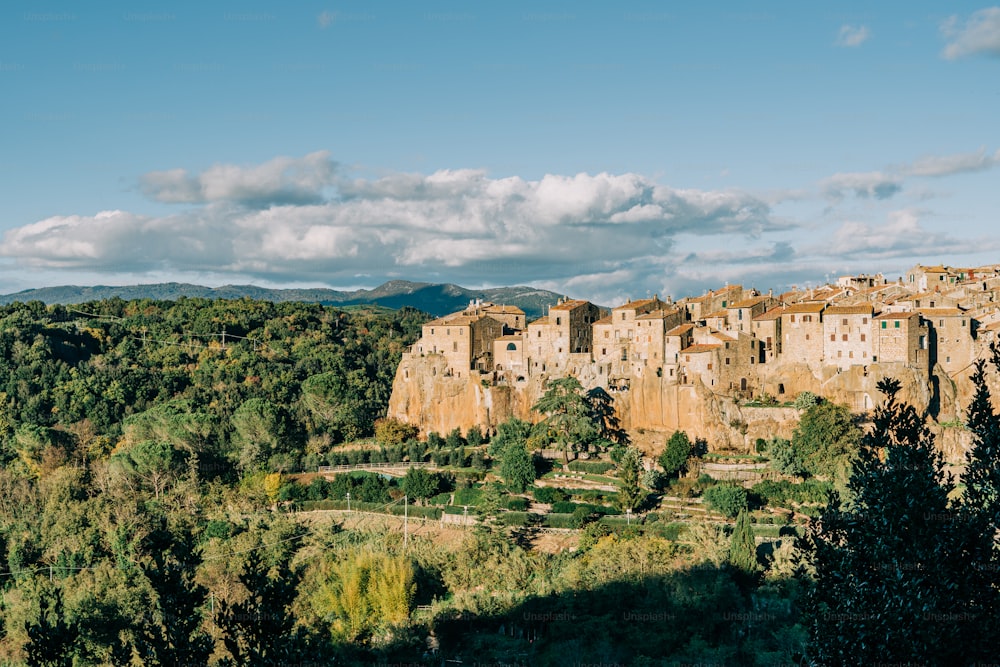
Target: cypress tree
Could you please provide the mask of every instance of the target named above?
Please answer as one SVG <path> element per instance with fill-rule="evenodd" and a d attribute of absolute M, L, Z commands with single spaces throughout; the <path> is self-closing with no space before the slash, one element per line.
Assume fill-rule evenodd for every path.
<path fill-rule="evenodd" d="M 739 513 L 731 540 L 729 556 L 729 563 L 742 574 L 751 577 L 756 576 L 760 569 L 756 554 L 756 543 L 749 515 L 746 509 L 742 509 Z"/>

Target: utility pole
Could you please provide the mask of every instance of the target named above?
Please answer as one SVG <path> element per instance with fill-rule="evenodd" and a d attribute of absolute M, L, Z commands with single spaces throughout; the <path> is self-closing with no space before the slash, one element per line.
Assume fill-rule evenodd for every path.
<path fill-rule="evenodd" d="M 346 496 L 348 507 L 348 511 L 350 515 L 351 508 L 350 503 L 351 496 L 350 492 L 346 492 Z"/>
<path fill-rule="evenodd" d="M 406 549 L 408 544 L 408 496 L 404 494 L 404 549 Z"/>

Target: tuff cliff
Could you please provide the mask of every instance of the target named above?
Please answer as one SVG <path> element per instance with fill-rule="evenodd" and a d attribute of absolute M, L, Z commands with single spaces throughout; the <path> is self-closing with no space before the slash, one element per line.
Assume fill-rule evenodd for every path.
<path fill-rule="evenodd" d="M 716 392 L 700 382 L 682 385 L 652 373 L 630 376 L 628 390 L 610 392 L 623 427 L 629 431 L 635 443 L 648 454 L 657 455 L 669 433 L 679 430 L 707 441 L 710 450 L 732 450 L 750 452 L 758 438 L 790 437 L 798 423 L 799 411 L 792 408 L 744 406 L 736 398 Z M 405 355 L 397 371 L 387 414 L 421 427 L 422 432 L 445 433 L 457 427 L 464 431 L 474 424 L 490 429 L 512 416 L 534 422 L 542 417 L 531 409 L 544 392 L 548 374 L 530 375 L 511 384 L 495 383 L 493 374 L 472 372 L 463 378 L 448 376 L 446 363 L 442 355 Z M 882 400 L 876 384 L 884 377 L 898 378 L 903 386 L 901 398 L 936 418 L 929 423 L 938 436 L 938 445 L 949 460 L 958 460 L 969 445 L 968 433 L 960 428 L 942 428 L 938 422 L 952 426 L 961 419 L 974 391 L 967 373 L 952 379 L 936 368 L 929 379 L 918 369 L 898 364 L 856 366 L 839 373 L 834 369 L 817 376 L 803 363 L 777 364 L 762 375 L 765 387 L 782 385 L 785 394 L 778 399 L 792 398 L 807 390 L 860 413 L 869 411 Z M 607 389 L 607 376 L 599 373 L 598 364 L 577 366 L 575 375 L 586 389 L 600 386 Z"/>

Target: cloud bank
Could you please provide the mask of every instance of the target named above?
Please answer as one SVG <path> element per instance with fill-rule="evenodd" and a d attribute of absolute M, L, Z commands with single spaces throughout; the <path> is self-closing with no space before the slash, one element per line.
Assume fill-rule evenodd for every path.
<path fill-rule="evenodd" d="M 843 47 L 852 48 L 859 47 L 871 37 L 871 33 L 868 27 L 863 25 L 855 26 L 845 24 L 840 29 L 835 43 L 839 46 Z"/>
<path fill-rule="evenodd" d="M 820 183 L 819 192 L 768 198 L 737 190 L 674 188 L 637 173 L 547 174 L 533 181 L 516 176 L 493 177 L 481 169 L 444 169 L 429 174 L 392 173 L 375 178 L 358 178 L 344 172 L 325 151 L 298 157 L 278 157 L 256 165 L 217 164 L 195 174 L 182 169 L 152 172 L 139 177 L 141 191 L 152 201 L 178 205 L 175 212 L 157 216 L 117 209 L 91 215 L 54 216 L 7 231 L 0 244 L 0 257 L 22 274 L 55 275 L 66 272 L 136 282 L 136 276 L 215 282 L 250 282 L 273 285 L 373 286 L 393 278 L 459 283 L 469 286 L 528 283 L 608 304 L 652 292 L 685 296 L 731 281 L 766 288 L 805 283 L 827 273 L 880 270 L 885 260 L 968 252 L 970 243 L 926 226 L 933 214 L 917 208 L 887 208 L 907 178 L 932 177 L 988 169 L 1000 162 L 1000 153 L 976 152 L 923 158 L 882 171 L 838 173 Z M 983 252 L 997 245 L 987 238 L 972 244 Z M 863 210 L 840 212 L 851 196 Z M 825 211 L 803 212 L 803 205 L 820 207 L 824 200 L 831 204 Z M 797 209 L 792 218 L 777 212 L 783 207 Z"/>
<path fill-rule="evenodd" d="M 973 55 L 1000 56 L 1000 7 L 995 6 L 978 10 L 964 20 L 952 15 L 940 28 L 948 43 L 941 54 L 947 59 L 952 60 Z"/>

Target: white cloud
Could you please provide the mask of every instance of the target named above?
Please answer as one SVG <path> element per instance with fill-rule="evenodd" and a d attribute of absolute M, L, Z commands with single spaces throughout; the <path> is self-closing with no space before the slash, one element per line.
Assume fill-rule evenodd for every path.
<path fill-rule="evenodd" d="M 980 251 L 985 250 L 987 246 L 996 244 L 985 240 L 974 242 L 967 239 L 957 239 L 946 233 L 931 231 L 921 223 L 927 212 L 914 208 L 905 208 L 889 212 L 883 224 L 871 224 L 859 221 L 845 221 L 831 238 L 809 250 L 827 257 L 849 257 L 855 260 L 865 258 L 872 260 L 898 257 L 939 256 L 949 253 L 966 254 L 973 247 Z"/>
<path fill-rule="evenodd" d="M 836 199 L 840 199 L 848 192 L 862 198 L 888 199 L 901 190 L 901 180 L 898 176 L 878 171 L 872 172 L 860 172 L 838 173 L 822 181 L 820 185 L 827 196 Z"/>
<path fill-rule="evenodd" d="M 215 165 L 198 175 L 191 175 L 184 169 L 151 172 L 140 177 L 140 187 L 145 195 L 158 201 L 169 203 L 200 203 L 228 201 L 258 206 L 275 203 L 314 203 L 322 200 L 324 189 L 334 182 L 336 166 L 326 151 L 319 151 L 300 158 L 278 157 L 262 164 L 250 167 L 226 164 Z"/>
<path fill-rule="evenodd" d="M 984 147 L 973 153 L 962 153 L 943 156 L 925 156 L 910 163 L 897 168 L 900 173 L 912 176 L 931 177 L 942 176 L 966 172 L 984 171 L 1000 164 L 1000 150 L 989 155 Z"/>
<path fill-rule="evenodd" d="M 976 11 L 967 19 L 963 21 L 956 16 L 952 16 L 942 24 L 941 29 L 948 42 L 941 54 L 947 59 L 952 60 L 971 55 L 980 54 L 1000 56 L 1000 7 L 993 6 Z"/>
<path fill-rule="evenodd" d="M 838 46 L 851 48 L 860 46 L 864 43 L 871 37 L 871 33 L 868 27 L 864 25 L 855 26 L 844 24 L 839 30 L 836 42 Z"/>
<path fill-rule="evenodd" d="M 36 271 L 57 268 L 112 274 L 173 271 L 181 275 L 228 274 L 253 281 L 351 283 L 360 272 L 378 280 L 399 277 L 477 284 L 549 280 L 566 281 L 578 275 L 619 275 L 633 266 L 663 268 L 661 259 L 680 234 L 711 239 L 751 238 L 789 225 L 772 219 L 768 205 L 754 196 L 734 190 L 708 191 L 670 188 L 639 174 L 548 174 L 539 179 L 491 178 L 481 170 L 443 170 L 430 174 L 392 174 L 376 179 L 336 179 L 327 153 L 317 153 L 299 159 L 277 158 L 258 166 L 217 165 L 198 175 L 179 170 L 152 173 L 143 177 L 144 192 L 157 201 L 199 204 L 176 214 L 156 217 L 120 211 L 50 218 L 9 231 L 0 244 L 0 254 Z M 650 268 L 637 272 L 648 277 Z"/>

